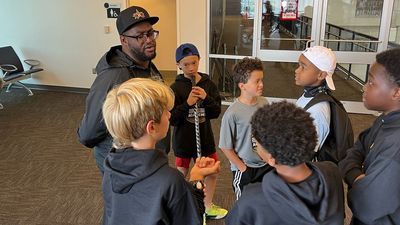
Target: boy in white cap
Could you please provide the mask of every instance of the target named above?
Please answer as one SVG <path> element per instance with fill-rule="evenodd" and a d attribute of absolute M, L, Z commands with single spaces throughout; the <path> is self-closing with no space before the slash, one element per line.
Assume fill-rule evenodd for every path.
<path fill-rule="evenodd" d="M 336 67 L 336 58 L 332 50 L 322 46 L 314 46 L 303 51 L 299 58 L 299 65 L 295 72 L 295 84 L 304 87 L 304 91 L 301 97 L 297 100 L 296 104 L 300 107 L 304 108 L 318 93 L 325 92 L 330 92 L 331 90 L 335 90 L 335 86 L 332 77 Z M 326 139 L 330 131 L 331 110 L 329 102 L 320 102 L 307 109 L 311 116 L 314 120 L 314 124 L 316 128 L 318 139 L 317 145 L 314 151 L 318 151 Z"/>

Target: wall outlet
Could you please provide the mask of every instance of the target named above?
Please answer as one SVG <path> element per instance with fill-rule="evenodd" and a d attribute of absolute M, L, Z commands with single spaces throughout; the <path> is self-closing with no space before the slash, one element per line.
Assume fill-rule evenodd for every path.
<path fill-rule="evenodd" d="M 92 74 L 96 74 L 96 68 L 92 68 Z"/>
<path fill-rule="evenodd" d="M 110 26 L 109 25 L 105 25 L 104 28 L 104 32 L 105 34 L 109 34 L 110 32 Z"/>

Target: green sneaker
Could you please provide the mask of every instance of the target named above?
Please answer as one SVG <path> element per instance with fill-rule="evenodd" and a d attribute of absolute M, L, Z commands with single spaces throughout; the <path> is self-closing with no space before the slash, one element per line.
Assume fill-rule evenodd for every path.
<path fill-rule="evenodd" d="M 207 209 L 206 210 L 205 212 L 207 219 L 221 219 L 225 217 L 227 215 L 228 211 L 225 209 L 212 203 L 211 208 Z"/>

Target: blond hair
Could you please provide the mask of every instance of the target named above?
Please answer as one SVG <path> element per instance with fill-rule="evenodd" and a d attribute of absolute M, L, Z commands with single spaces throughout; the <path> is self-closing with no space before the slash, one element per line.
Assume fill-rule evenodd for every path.
<path fill-rule="evenodd" d="M 147 123 L 153 119 L 158 124 L 165 109 L 169 111 L 173 108 L 174 100 L 174 95 L 172 90 L 167 86 L 161 82 L 145 78 L 133 78 L 123 83 L 119 86 L 113 89 L 108 93 L 102 108 L 104 120 L 108 130 L 114 140 L 114 147 L 121 148 L 131 146 L 131 142 L 136 140 L 143 136 L 146 130 Z"/>

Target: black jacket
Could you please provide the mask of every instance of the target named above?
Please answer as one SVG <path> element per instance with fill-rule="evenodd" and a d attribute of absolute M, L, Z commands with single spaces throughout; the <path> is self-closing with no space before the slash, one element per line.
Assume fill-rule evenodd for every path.
<path fill-rule="evenodd" d="M 186 78 L 183 74 L 179 74 L 171 87 L 175 94 L 174 108 L 171 112 L 170 124 L 174 126 L 173 137 L 173 143 L 172 145 L 176 156 L 186 158 L 196 157 L 196 145 L 195 126 L 193 116 L 191 117 L 194 106 L 190 107 L 187 103 L 187 99 L 192 89 L 192 84 L 190 79 Z M 202 151 L 202 155 L 207 156 L 215 152 L 215 144 L 210 119 L 218 118 L 221 112 L 221 98 L 217 87 L 209 78 L 207 74 L 200 73 L 201 77 L 200 81 L 195 85 L 204 89 L 207 94 L 206 98 L 202 101 L 198 103 L 199 111 L 204 112 L 202 116 L 200 116 L 200 122 L 199 126 Z"/>
<path fill-rule="evenodd" d="M 262 183 L 254 183 L 245 188 L 244 192 L 229 213 L 225 221 L 227 225 L 321 225 L 340 225 L 344 223 L 344 198 L 342 181 L 337 166 L 331 162 L 326 161 L 308 164 L 313 171 L 312 175 L 302 182 L 295 184 L 290 184 L 286 182 L 273 170 L 264 176 Z"/>
<path fill-rule="evenodd" d="M 96 67 L 97 76 L 90 89 L 90 91 L 86 99 L 86 104 L 85 113 L 78 129 L 79 141 L 84 145 L 90 148 L 92 148 L 102 141 L 111 141 L 110 135 L 108 133 L 102 115 L 102 106 L 108 92 L 109 91 L 116 86 L 132 78 L 139 77 L 154 77 L 157 79 L 162 79 L 161 75 L 153 63 L 150 62 L 149 68 L 143 68 L 134 64 L 134 60 L 122 52 L 122 46 L 114 46 L 101 58 Z"/>
<path fill-rule="evenodd" d="M 339 164 L 340 169 L 345 181 L 351 188 L 348 193 L 348 203 L 353 213 L 354 225 L 378 225 L 382 224 L 389 225 L 400 224 L 400 120 L 400 111 L 395 111 L 386 115 L 382 115 L 375 120 L 371 128 L 367 129 L 361 133 L 353 148 L 349 149 L 345 158 Z M 358 181 L 354 182 L 355 178 L 364 173 L 365 177 Z"/>
<path fill-rule="evenodd" d="M 165 153 L 158 150 L 135 150 L 131 148 L 117 150 L 113 148 L 105 160 L 105 171 L 103 179 L 104 211 L 103 225 L 166 225 L 170 224 L 183 225 L 197 225 L 201 224 L 201 215 L 198 209 L 198 205 L 192 193 L 193 189 L 191 185 L 187 182 L 180 172 L 173 168 L 169 167 Z"/>

